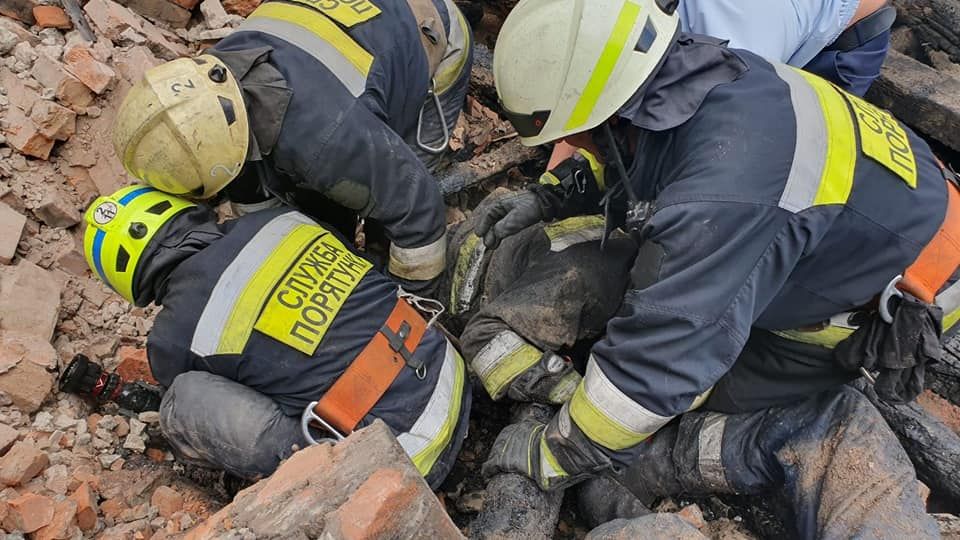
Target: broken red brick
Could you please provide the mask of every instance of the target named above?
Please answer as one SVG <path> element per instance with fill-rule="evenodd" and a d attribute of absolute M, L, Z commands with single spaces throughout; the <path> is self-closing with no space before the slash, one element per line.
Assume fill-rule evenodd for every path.
<path fill-rule="evenodd" d="M 90 530 L 96 527 L 98 511 L 97 498 L 93 490 L 88 482 L 82 482 L 73 494 L 70 495 L 70 499 L 76 503 L 76 516 L 78 526 L 83 530 Z"/>
<path fill-rule="evenodd" d="M 17 440 L 19 436 L 18 430 L 6 424 L 0 423 L 0 455 L 4 454 Z"/>
<path fill-rule="evenodd" d="M 33 478 L 43 470 L 49 464 L 49 459 L 46 453 L 27 442 L 21 441 L 15 443 L 11 449 L 0 459 L 0 483 L 10 486 L 14 486 L 22 484 Z"/>
<path fill-rule="evenodd" d="M 60 62 L 41 53 L 35 62 L 31 73 L 37 81 L 47 88 L 53 90 L 58 100 L 68 106 L 76 108 L 85 108 L 93 102 L 94 95 L 86 85 L 65 70 L 65 66 Z"/>
<path fill-rule="evenodd" d="M 191 10 L 196 7 L 200 0 L 170 0 L 175 4 L 187 10 Z"/>
<path fill-rule="evenodd" d="M 151 504 L 157 508 L 160 516 L 165 518 L 169 518 L 175 513 L 181 510 L 184 502 L 183 497 L 179 492 L 167 486 L 161 486 L 156 489 L 151 497 Z"/>
<path fill-rule="evenodd" d="M 60 501 L 55 504 L 52 519 L 48 524 L 40 528 L 34 533 L 33 540 L 58 540 L 70 538 L 70 530 L 75 525 L 78 506 L 76 502 L 68 498 Z"/>
<path fill-rule="evenodd" d="M 48 341 L 34 336 L 3 331 L 0 335 L 0 365 L 12 366 L 0 372 L 0 391 L 7 395 L 14 404 L 23 411 L 28 413 L 36 411 L 53 388 L 54 378 L 48 369 L 56 366 L 57 353 Z M 3 325 L 8 324 L 8 318 L 2 318 Z M 11 327 L 16 323 L 10 322 Z"/>
<path fill-rule="evenodd" d="M 117 352 L 117 356 L 120 360 L 115 372 L 119 375 L 126 381 L 143 381 L 152 384 L 158 384 L 151 371 L 146 349 L 127 346 L 121 346 Z"/>
<path fill-rule="evenodd" d="M 39 3 L 34 0 L 5 0 L 0 3 L 0 14 L 23 22 L 29 25 L 33 25 L 36 21 L 33 14 L 33 9 Z"/>
<path fill-rule="evenodd" d="M 122 0 L 122 3 L 131 10 L 148 19 L 154 21 L 161 21 L 175 28 L 182 28 L 186 26 L 190 19 L 192 14 L 190 9 L 186 9 L 178 4 L 170 1 L 162 0 Z"/>
<path fill-rule="evenodd" d="M 113 498 L 107 500 L 100 504 L 99 508 L 104 518 L 114 522 L 123 511 L 129 508 L 127 504 L 120 498 Z"/>
<path fill-rule="evenodd" d="M 407 508 L 415 501 L 418 492 L 416 484 L 404 478 L 402 471 L 390 468 L 377 470 L 364 482 L 350 498 L 333 513 L 326 529 L 334 537 L 350 540 L 371 540 L 382 537 L 398 527 L 405 518 Z"/>
<path fill-rule="evenodd" d="M 26 221 L 26 217 L 13 209 L 5 203 L 0 202 L 0 264 L 10 265 L 15 255 Z"/>
<path fill-rule="evenodd" d="M 21 42 L 27 42 L 34 46 L 40 44 L 40 39 L 21 24 L 12 19 L 4 18 L 0 17 L 0 27 L 17 35 L 17 36 Z"/>
<path fill-rule="evenodd" d="M 43 135 L 35 124 L 18 107 L 8 107 L 4 120 L 6 125 L 4 132 L 7 138 L 7 143 L 23 154 L 45 160 L 48 158 L 54 144 L 53 140 Z"/>
<path fill-rule="evenodd" d="M 702 529 L 706 524 L 703 514 L 700 508 L 697 504 L 691 504 L 684 507 L 676 513 L 676 515 L 697 529 Z"/>
<path fill-rule="evenodd" d="M 147 70 L 162 63 L 146 46 L 136 46 L 121 52 L 116 52 L 113 63 L 117 71 L 125 81 L 131 84 L 135 84 L 139 82 Z"/>
<path fill-rule="evenodd" d="M 28 533 L 38 530 L 51 522 L 54 515 L 54 501 L 47 497 L 30 493 L 26 493 L 8 501 L 8 513 L 3 524 L 10 530 L 16 530 Z"/>
<path fill-rule="evenodd" d="M 112 41 L 119 41 L 123 31 L 129 28 L 139 32 L 142 23 L 141 19 L 124 6 L 110 0 L 90 0 L 83 8 L 87 15 L 97 28 Z"/>
<path fill-rule="evenodd" d="M 61 285 L 51 273 L 26 260 L 21 260 L 16 266 L 8 267 L 0 278 L 0 327 L 6 331 L 35 336 L 49 342 L 52 338 L 60 307 Z M 34 360 L 40 357 L 30 355 Z M 24 344 L 33 347 L 34 343 Z"/>
<path fill-rule="evenodd" d="M 63 60 L 68 71 L 97 94 L 102 94 L 109 86 L 116 76 L 115 72 L 108 66 L 95 58 L 92 52 L 87 46 L 75 45 L 64 52 Z"/>
<path fill-rule="evenodd" d="M 34 104 L 42 100 L 38 93 L 25 85 L 23 81 L 17 77 L 14 73 L 5 67 L 0 67 L 0 84 L 6 91 L 6 96 L 10 103 L 19 108 L 26 113 L 30 111 Z"/>
<path fill-rule="evenodd" d="M 38 100 L 32 107 L 30 118 L 42 135 L 50 139 L 65 141 L 76 132 L 76 112 L 50 101 Z"/>
<path fill-rule="evenodd" d="M 44 196 L 39 207 L 34 210 L 34 213 L 47 225 L 51 227 L 70 227 L 80 222 L 81 218 L 79 211 L 75 208 L 73 204 L 65 200 L 64 195 L 60 192 L 55 190 L 51 190 Z"/>
<path fill-rule="evenodd" d="M 227 13 L 246 17 L 256 9 L 261 4 L 262 0 L 222 0 L 222 4 Z"/>
<path fill-rule="evenodd" d="M 72 28 L 72 23 L 64 10 L 60 7 L 48 5 L 35 6 L 32 11 L 36 21 L 36 25 L 42 28 L 55 28 L 68 30 Z"/>
<path fill-rule="evenodd" d="M 147 39 L 146 46 L 157 56 L 165 60 L 172 60 L 188 55 L 189 51 L 186 47 L 180 44 L 176 35 L 166 31 L 148 22 L 144 21 L 141 29 L 142 33 Z"/>

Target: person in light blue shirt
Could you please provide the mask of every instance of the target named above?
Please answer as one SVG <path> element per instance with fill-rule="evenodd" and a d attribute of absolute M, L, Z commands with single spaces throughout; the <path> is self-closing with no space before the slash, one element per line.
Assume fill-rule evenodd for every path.
<path fill-rule="evenodd" d="M 746 49 L 770 60 L 777 60 L 818 74 L 855 94 L 863 95 L 877 76 L 889 46 L 891 25 L 895 16 L 893 8 L 887 8 L 885 0 L 680 0 L 678 9 L 682 31 L 708 35 L 729 41 L 730 47 Z"/>

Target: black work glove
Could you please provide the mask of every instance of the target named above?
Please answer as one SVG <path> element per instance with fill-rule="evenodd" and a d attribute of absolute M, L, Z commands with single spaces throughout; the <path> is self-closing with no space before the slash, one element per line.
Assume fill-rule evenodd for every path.
<path fill-rule="evenodd" d="M 483 238 L 486 248 L 495 250 L 503 239 L 519 232 L 528 227 L 543 221 L 552 220 L 555 216 L 555 208 L 561 197 L 559 190 L 556 186 L 545 186 L 535 184 L 528 186 L 526 190 L 504 197 L 491 205 L 480 219 L 475 229 L 476 234 Z"/>
<path fill-rule="evenodd" d="M 852 371 L 862 368 L 871 373 L 876 372 L 874 388 L 880 398 L 884 401 L 895 404 L 911 402 L 923 391 L 926 364 L 939 361 L 942 353 L 940 338 L 942 331 L 942 310 L 937 306 L 906 296 L 895 300 L 898 304 L 893 311 L 893 321 L 889 325 L 876 315 L 846 339 L 838 344 L 834 351 L 834 359 L 844 367 Z"/>

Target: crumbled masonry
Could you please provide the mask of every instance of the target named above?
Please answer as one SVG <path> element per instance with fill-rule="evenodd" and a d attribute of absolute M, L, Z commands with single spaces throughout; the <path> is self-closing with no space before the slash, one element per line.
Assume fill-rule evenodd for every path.
<path fill-rule="evenodd" d="M 83 256 L 83 209 L 98 196 L 109 194 L 131 181 L 112 149 L 111 128 L 121 100 L 147 69 L 169 60 L 197 54 L 237 28 L 262 0 L 0 0 L 0 530 L 11 538 L 141 540 L 284 537 L 369 539 L 408 538 L 761 538 L 782 534 L 765 500 L 725 497 L 664 499 L 649 515 L 590 528 L 578 514 L 575 491 L 545 496 L 519 477 L 497 479 L 489 490 L 479 471 L 498 432 L 509 421 L 510 407 L 476 396 L 470 430 L 453 473 L 435 494 L 428 487 L 384 424 L 376 422 L 336 445 L 318 445 L 296 452 L 271 476 L 238 490 L 232 479 L 176 460 L 159 430 L 158 412 L 130 414 L 111 405 L 99 406 L 57 389 L 57 376 L 76 354 L 83 354 L 126 379 L 155 384 L 144 346 L 158 308 L 131 306 L 90 273 Z M 893 0 L 902 13 L 882 76 L 868 96 L 928 137 L 947 160 L 960 165 L 960 0 Z M 524 148 L 497 105 L 489 53 L 513 0 L 464 0 L 484 6 L 483 17 L 475 27 L 475 64 L 465 113 L 450 127 L 453 164 L 439 177 L 451 224 L 466 219 L 478 200 L 498 187 L 516 187 L 541 172 L 547 158 L 542 148 Z M 944 360 L 928 372 L 928 389 L 918 402 L 904 409 L 879 407 L 911 455 L 944 538 L 960 538 L 960 397 L 960 340 L 948 344 Z M 929 22 L 930 12 L 943 17 L 943 23 Z M 83 38 L 88 25 L 97 40 Z M 520 486 L 506 498 L 501 491 Z"/>

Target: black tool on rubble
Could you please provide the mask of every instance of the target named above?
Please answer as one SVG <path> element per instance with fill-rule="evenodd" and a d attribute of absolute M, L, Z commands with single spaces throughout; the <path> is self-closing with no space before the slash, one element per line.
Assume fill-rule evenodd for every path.
<path fill-rule="evenodd" d="M 159 390 L 139 381 L 126 382 L 116 373 L 108 373 L 99 365 L 84 355 L 77 354 L 60 376 L 59 387 L 60 391 L 72 393 L 92 398 L 98 403 L 114 402 L 120 407 L 135 413 L 160 410 L 161 394 Z"/>

